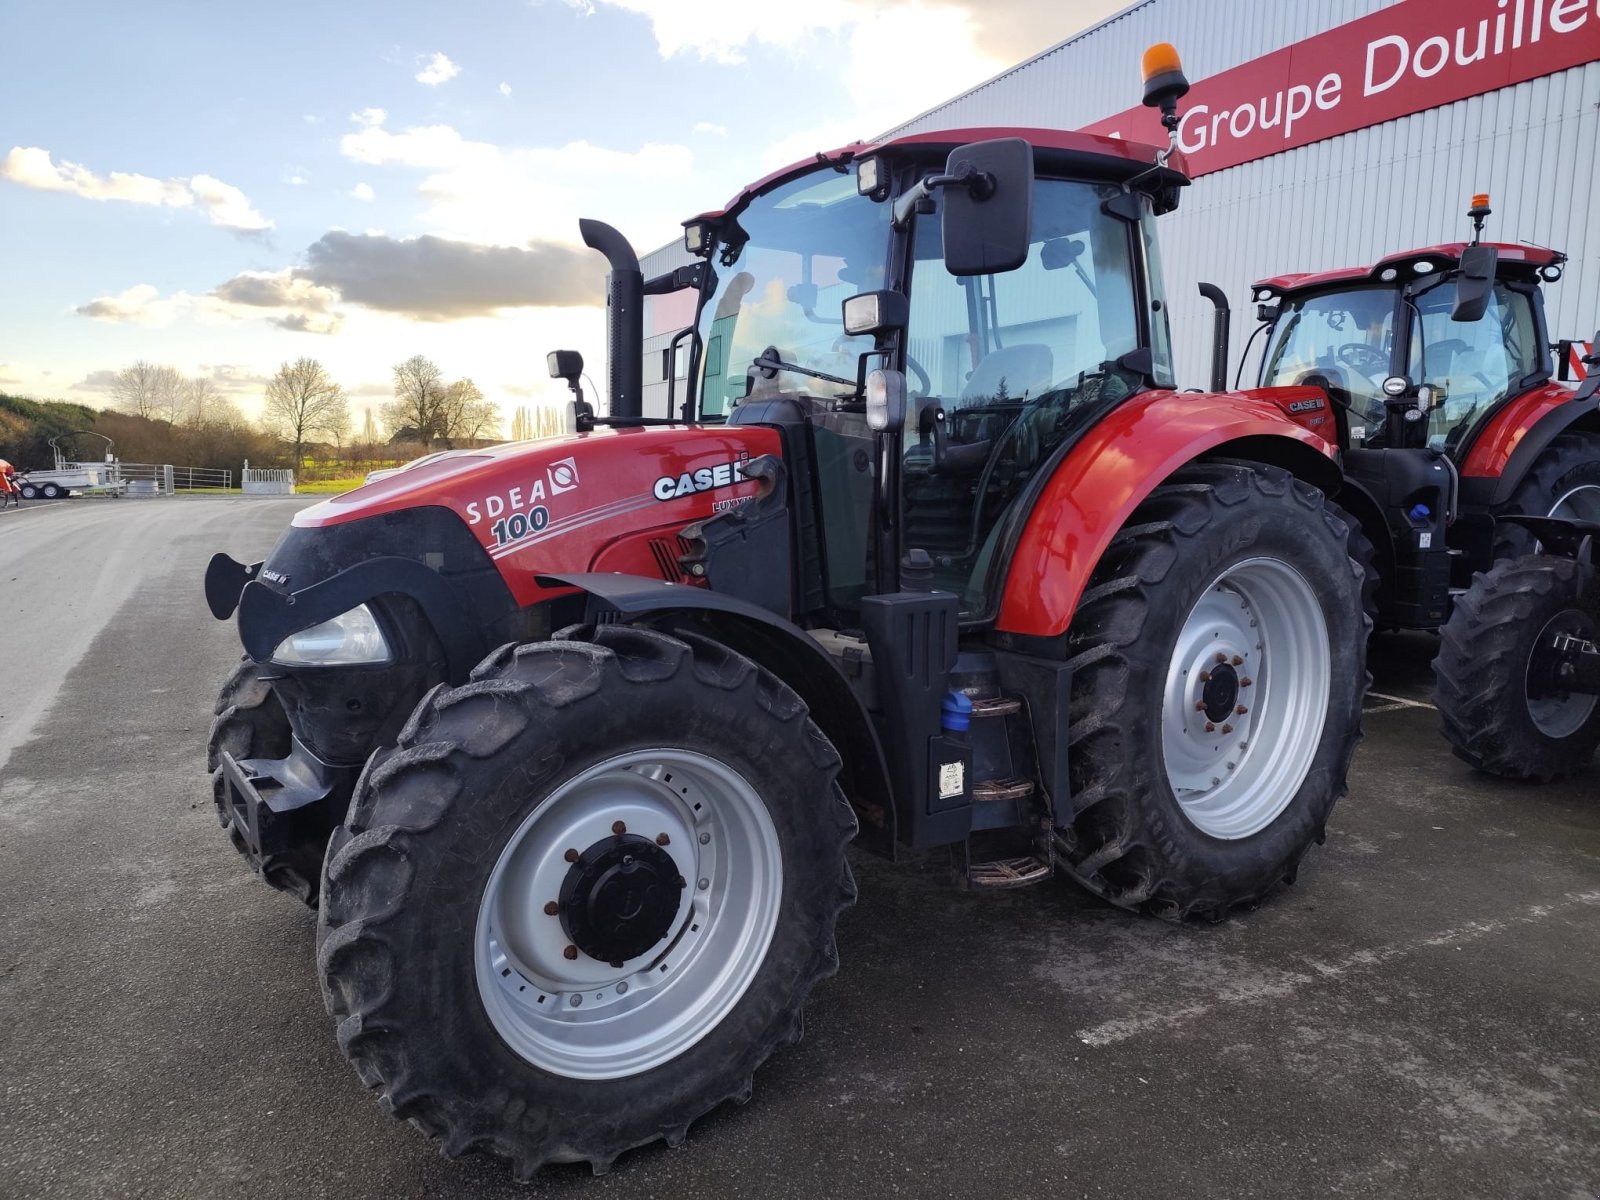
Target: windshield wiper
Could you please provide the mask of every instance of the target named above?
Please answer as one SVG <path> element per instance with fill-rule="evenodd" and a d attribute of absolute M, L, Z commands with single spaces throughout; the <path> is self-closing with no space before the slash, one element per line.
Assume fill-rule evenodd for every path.
<path fill-rule="evenodd" d="M 769 347 L 761 356 L 753 360 L 751 365 L 763 371 L 765 377 L 771 378 L 781 370 L 840 384 L 850 388 L 853 396 L 857 388 L 857 381 L 818 371 L 782 360 L 775 347 Z"/>

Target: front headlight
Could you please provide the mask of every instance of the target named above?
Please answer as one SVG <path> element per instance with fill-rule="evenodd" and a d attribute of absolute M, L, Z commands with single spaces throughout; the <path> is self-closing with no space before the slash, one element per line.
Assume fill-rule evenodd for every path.
<path fill-rule="evenodd" d="M 273 661 L 291 665 L 349 665 L 385 663 L 391 658 L 387 642 L 372 612 L 363 604 L 327 621 L 289 636 L 274 650 Z"/>

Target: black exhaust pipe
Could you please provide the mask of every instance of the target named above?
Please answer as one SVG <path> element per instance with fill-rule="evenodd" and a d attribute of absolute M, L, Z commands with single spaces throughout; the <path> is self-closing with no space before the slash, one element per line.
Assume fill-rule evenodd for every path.
<path fill-rule="evenodd" d="M 1215 393 L 1227 390 L 1227 371 L 1231 312 L 1225 292 L 1219 286 L 1202 281 L 1197 287 L 1201 295 L 1212 303 L 1215 310 L 1212 355 L 1209 391 Z"/>
<path fill-rule="evenodd" d="M 642 413 L 643 278 L 637 255 L 623 234 L 611 226 L 595 220 L 581 219 L 579 223 L 582 240 L 587 246 L 604 254 L 611 266 L 607 282 L 607 330 L 609 416 L 638 419 Z"/>

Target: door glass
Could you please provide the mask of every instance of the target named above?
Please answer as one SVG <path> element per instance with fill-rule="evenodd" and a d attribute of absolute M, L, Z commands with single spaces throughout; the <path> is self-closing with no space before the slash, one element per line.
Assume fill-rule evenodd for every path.
<path fill-rule="evenodd" d="M 1536 327 L 1529 298 L 1502 285 L 1495 285 L 1486 314 L 1476 322 L 1454 322 L 1449 317 L 1457 295 L 1454 281 L 1437 286 L 1415 299 L 1421 321 L 1414 320 L 1409 359 L 1412 379 L 1434 387 L 1436 407 L 1429 413 L 1429 445 L 1453 450 L 1498 403 L 1520 389 L 1520 380 L 1547 367 L 1536 338 Z"/>
<path fill-rule="evenodd" d="M 1079 182 L 1040 180 L 1036 185 L 1033 244 L 1022 268 L 1000 275 L 956 278 L 944 270 L 938 217 L 920 217 L 915 230 L 907 362 L 910 403 L 902 471 L 904 547 L 925 549 L 935 561 L 935 586 L 958 593 L 964 613 L 982 615 L 991 605 L 998 572 L 992 568 L 1003 521 L 1028 482 L 1075 427 L 1075 416 L 1127 397 L 1143 380 L 1116 361 L 1139 346 L 1132 226 L 1101 211 L 1101 203 L 1118 189 Z M 945 451 L 937 453 L 934 413 L 945 412 Z"/>

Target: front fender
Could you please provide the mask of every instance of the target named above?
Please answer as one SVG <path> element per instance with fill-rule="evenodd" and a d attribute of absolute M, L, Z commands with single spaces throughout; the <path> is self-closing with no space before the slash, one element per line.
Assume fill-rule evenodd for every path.
<path fill-rule="evenodd" d="M 1460 467 L 1465 494 L 1493 508 L 1507 502 L 1535 461 L 1558 435 L 1576 426 L 1600 432 L 1600 397 L 1577 398 L 1572 390 L 1552 382 L 1521 395 L 1500 409 L 1474 440 Z"/>
<path fill-rule="evenodd" d="M 648 618 L 668 629 L 688 629 L 714 638 L 775 674 L 802 698 L 814 720 L 845 761 L 840 782 L 861 817 L 860 840 L 869 850 L 893 857 L 897 823 L 887 763 L 872 715 L 826 651 L 799 627 L 760 605 L 705 588 L 679 585 L 660 579 L 617 573 L 541 574 L 536 582 L 547 588 L 577 588 L 589 596 L 591 620 L 607 610 L 632 618 Z"/>
<path fill-rule="evenodd" d="M 1027 518 L 1005 581 L 996 630 L 1023 636 L 1053 638 L 1065 633 L 1090 575 L 1115 535 L 1152 491 L 1182 467 L 1201 458 L 1237 458 L 1276 465 L 1333 494 L 1342 481 L 1331 437 L 1332 417 L 1322 392 L 1313 388 L 1276 388 L 1214 394 L 1151 391 L 1124 403 L 1091 429 L 1056 468 Z M 1321 416 L 1328 428 L 1314 429 L 1291 416 Z M 1289 408 L 1319 400 L 1319 408 Z"/>

